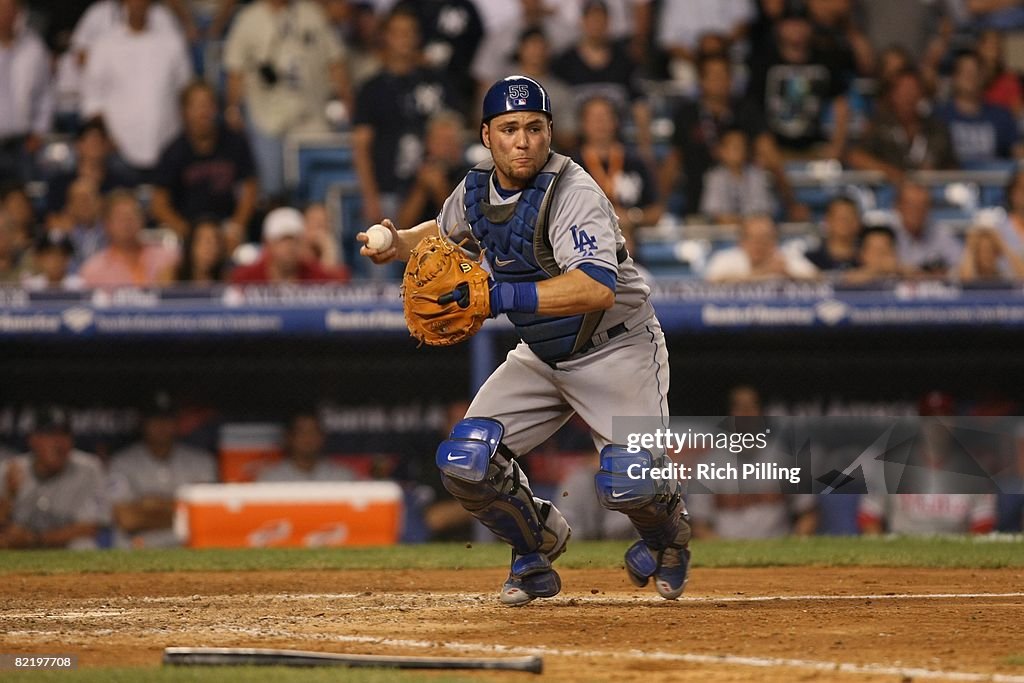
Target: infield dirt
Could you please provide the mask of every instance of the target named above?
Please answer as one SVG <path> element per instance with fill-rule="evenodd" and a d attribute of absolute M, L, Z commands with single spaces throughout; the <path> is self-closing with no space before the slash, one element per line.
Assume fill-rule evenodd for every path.
<path fill-rule="evenodd" d="M 519 608 L 501 607 L 495 596 L 505 573 L 500 569 L 96 574 L 6 576 L 0 586 L 0 652 L 77 653 L 82 666 L 158 666 L 165 646 L 265 647 L 377 654 L 496 656 L 536 651 L 545 657 L 545 681 L 788 681 L 795 680 L 904 681 L 923 675 L 911 669 L 925 669 L 944 678 L 957 672 L 1024 680 L 1024 666 L 1015 663 L 1024 651 L 1024 569 L 979 570 L 800 567 L 761 569 L 694 569 L 685 599 L 670 603 L 627 583 L 624 572 L 605 569 L 562 569 L 564 589 L 558 597 Z M 487 681 L 540 680 L 527 674 L 472 673 L 471 678 Z"/>

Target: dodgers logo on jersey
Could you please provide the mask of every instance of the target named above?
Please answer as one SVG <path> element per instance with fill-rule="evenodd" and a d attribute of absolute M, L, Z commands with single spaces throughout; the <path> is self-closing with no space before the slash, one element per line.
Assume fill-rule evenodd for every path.
<path fill-rule="evenodd" d="M 586 230 L 580 229 L 574 224 L 570 229 L 572 236 L 575 250 L 582 256 L 593 256 L 598 247 L 596 238 L 589 236 Z"/>

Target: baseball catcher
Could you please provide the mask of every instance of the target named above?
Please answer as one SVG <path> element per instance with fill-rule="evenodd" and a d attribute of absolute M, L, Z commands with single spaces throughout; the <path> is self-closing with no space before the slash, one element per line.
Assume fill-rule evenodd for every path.
<path fill-rule="evenodd" d="M 521 341 L 479 391 L 466 413 L 434 455 L 445 487 L 472 515 L 512 548 L 511 568 L 498 596 L 505 605 L 519 605 L 558 594 L 562 582 L 552 563 L 565 551 L 571 533 L 569 523 L 551 502 L 535 496 L 517 460 L 548 438 L 576 413 L 589 425 L 601 461 L 594 488 L 603 506 L 626 514 L 641 537 L 624 554 L 628 578 L 639 587 L 652 582 L 660 596 L 675 600 L 683 591 L 688 574 L 690 529 L 679 482 L 630 478 L 631 466 L 658 467 L 666 456 L 660 452 L 631 452 L 613 440 L 612 415 L 654 416 L 667 425 L 668 357 L 664 336 L 649 300 L 650 290 L 632 262 L 610 201 L 581 166 L 551 150 L 551 102 L 542 85 L 532 79 L 517 75 L 496 82 L 484 96 L 480 134 L 492 158 L 472 169 L 447 199 L 437 219 L 400 231 L 386 218 L 381 223 L 391 231 L 386 247 L 370 248 L 367 232 L 358 233 L 362 254 L 380 265 L 396 259 L 408 261 L 402 288 L 410 333 L 427 344 L 454 344 L 474 334 L 488 316 L 508 315 Z M 471 256 L 487 263 L 489 276 Z"/>

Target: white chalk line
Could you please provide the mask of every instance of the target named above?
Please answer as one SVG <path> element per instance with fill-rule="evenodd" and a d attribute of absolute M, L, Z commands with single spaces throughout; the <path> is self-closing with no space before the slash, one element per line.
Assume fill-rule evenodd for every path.
<path fill-rule="evenodd" d="M 870 594 L 834 594 L 764 595 L 757 596 L 737 595 L 716 595 L 680 596 L 679 602 L 701 603 L 706 602 L 748 602 L 858 600 L 950 599 L 1015 598 L 1024 598 L 1024 592 L 1003 592 L 999 593 L 892 593 Z M 405 595 L 420 597 L 428 596 L 446 596 L 445 599 L 457 598 L 461 601 L 470 602 L 486 601 L 496 599 L 496 593 L 447 593 L 439 592 L 425 594 L 421 591 L 380 591 L 349 593 L 254 593 L 241 596 L 250 599 L 269 599 L 289 601 L 346 599 L 384 596 L 395 597 Z M 594 602 L 602 604 L 616 603 L 629 604 L 640 602 L 664 603 L 662 599 L 654 595 L 638 595 L 626 598 L 604 596 L 600 597 L 590 594 L 563 594 L 564 597 L 546 600 L 538 604 L 558 604 L 573 600 L 580 602 Z M 166 596 L 152 597 L 131 598 L 130 602 L 155 603 L 172 603 L 185 602 L 198 596 Z M 238 598 L 240 594 L 212 594 L 199 596 L 201 600 L 214 600 L 224 598 Z"/>
<path fill-rule="evenodd" d="M 775 595 L 681 596 L 677 602 L 695 604 L 828 601 L 862 601 L 952 599 L 995 599 L 1024 598 L 1024 592 L 1001 592 L 997 593 L 895 593 L 840 595 L 814 594 L 792 595 Z M 350 600 L 354 598 L 395 598 L 403 594 L 379 592 L 380 593 L 326 593 L 282 594 L 273 593 L 220 595 L 196 596 L 178 596 L 144 597 L 137 600 L 144 603 L 170 603 L 185 606 L 198 604 L 202 606 L 219 600 L 243 598 L 249 600 L 265 599 L 292 602 L 312 600 Z M 71 621 L 117 617 L 132 617 L 148 611 L 141 607 L 126 606 L 87 610 L 60 611 L 46 610 L 0 612 L 0 620 L 22 618 L 44 618 L 65 621 Z M 654 595 L 639 595 L 627 598 L 601 595 L 570 595 L 540 601 L 534 604 L 553 607 L 586 604 L 603 605 L 634 605 L 653 604 L 668 605 L 666 601 Z M 415 600 L 442 603 L 461 603 L 469 605 L 489 605 L 496 600 L 495 594 L 475 593 L 426 594 L 415 595 Z M 360 608 L 367 611 L 398 609 L 402 606 L 370 605 Z"/>
<path fill-rule="evenodd" d="M 457 652 L 515 656 L 530 655 L 581 658 L 603 658 L 621 660 L 649 660 L 718 666 L 733 666 L 755 668 L 791 668 L 811 671 L 860 675 L 886 675 L 924 679 L 971 682 L 1024 683 L 1024 676 L 1005 674 L 955 671 L 877 664 L 858 664 L 849 662 L 717 654 L 684 653 L 633 649 L 619 651 L 613 650 L 566 648 L 542 646 L 514 646 L 444 641 L 302 633 L 281 629 L 221 625 L 213 628 L 205 628 L 203 632 L 239 634 L 263 638 L 273 637 L 326 642 L 354 643 L 406 649 L 441 649 Z M 58 636 L 66 639 L 68 634 L 58 631 L 25 630 L 6 632 L 7 637 L 30 636 Z M 169 635 L 174 629 L 142 629 L 136 635 Z M 112 629 L 100 629 L 75 635 L 111 636 L 115 633 Z"/>
<path fill-rule="evenodd" d="M 1024 598 L 1024 592 L 1004 592 L 1002 593 L 897 593 L 838 595 L 818 594 L 743 596 L 738 595 L 716 596 L 712 595 L 700 596 L 681 596 L 677 601 L 683 603 L 757 602 L 820 601 L 845 600 L 855 601 L 872 600 L 962 599 L 1007 598 Z M 562 597 L 544 600 L 535 604 L 554 605 L 565 605 L 571 603 L 624 604 L 624 605 L 648 602 L 663 605 L 666 601 L 655 595 L 638 595 L 628 598 L 593 595 L 579 595 L 563 594 Z M 292 598 L 299 599 L 324 600 L 362 597 L 366 594 L 343 594 L 323 593 L 297 595 Z M 466 602 L 478 602 L 481 598 L 495 600 L 497 594 L 483 593 L 450 593 Z M 382 592 L 372 596 L 386 595 L 392 597 L 402 593 Z M 439 593 L 432 595 L 449 595 Z M 270 597 L 270 595 L 254 597 Z"/>
<path fill-rule="evenodd" d="M 664 652 L 633 649 L 624 651 L 589 650 L 540 646 L 532 647 L 515 647 L 452 642 L 442 643 L 433 643 L 429 641 L 394 639 L 380 639 L 362 636 L 335 636 L 331 640 L 374 644 L 408 648 L 435 648 L 440 647 L 466 652 L 483 652 L 497 654 L 541 655 L 590 658 L 641 659 L 715 665 L 728 665 L 765 668 L 781 667 L 865 675 L 894 675 L 904 677 L 962 681 L 991 681 L 995 683 L 1024 683 L 1024 676 L 936 670 L 916 667 L 904 667 L 875 664 L 861 664 L 785 658 Z"/>
<path fill-rule="evenodd" d="M 225 594 L 209 594 L 182 596 L 143 596 L 130 598 L 131 602 L 156 603 L 177 602 L 195 599 L 203 600 L 221 598 L 235 598 L 241 595 L 248 598 L 264 599 L 269 598 L 278 600 L 291 601 L 319 599 L 346 599 L 365 596 L 365 592 L 353 592 L 349 593 L 253 593 L 241 594 L 237 593 Z"/>
<path fill-rule="evenodd" d="M 1007 592 L 1005 593 L 894 593 L 850 595 L 824 595 L 818 594 L 771 596 L 725 596 L 721 597 L 707 596 L 682 596 L 680 600 L 686 602 L 750 602 L 787 601 L 878 600 L 952 599 L 1009 598 L 1024 598 L 1024 592 Z"/>
<path fill-rule="evenodd" d="M 321 638 L 326 641 L 368 644 L 415 649 L 438 648 L 464 652 L 504 654 L 529 654 L 583 658 L 644 659 L 699 664 L 769 668 L 780 667 L 861 675 L 889 675 L 951 681 L 991 681 L 995 683 L 1024 683 L 1024 676 L 953 671 L 874 664 L 864 664 L 785 658 L 633 650 L 616 651 L 545 647 L 512 647 L 500 645 L 382 638 L 362 636 L 326 635 Z M 681 603 L 752 603 L 769 602 L 964 599 L 991 599 L 1024 598 L 1024 592 L 996 593 L 903 593 L 832 595 L 682 596 Z M 134 617 L 149 610 L 139 607 L 66 611 L 0 612 L 0 619 L 41 618 L 69 621 L 103 618 Z M 200 596 L 199 601 L 214 601 L 218 598 L 261 598 L 291 601 L 320 600 L 340 600 L 364 597 L 396 597 L 393 593 L 305 593 L 301 594 L 271 594 Z M 584 603 L 630 605 L 666 602 L 654 596 L 637 596 L 630 598 L 579 595 L 546 600 L 539 604 L 554 606 Z M 262 628 L 233 627 L 219 630 L 256 636 L 309 639 L 311 634 Z M 445 593 L 444 600 L 472 604 L 495 597 L 490 594 Z M 143 602 L 169 602 L 190 604 L 196 596 L 165 597 L 142 597 Z M 61 635 L 58 631 L 6 631 L 8 637 L 24 636 Z M 98 636 L 108 636 L 114 633 L 110 628 L 92 632 Z M 143 633 L 168 634 L 167 629 L 145 629 Z"/>

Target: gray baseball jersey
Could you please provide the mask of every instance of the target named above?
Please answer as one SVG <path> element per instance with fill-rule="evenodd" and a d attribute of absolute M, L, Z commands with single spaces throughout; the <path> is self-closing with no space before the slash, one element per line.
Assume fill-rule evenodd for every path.
<path fill-rule="evenodd" d="M 603 316 L 597 334 L 633 318 L 637 324 L 654 314 L 648 303 L 650 289 L 630 258 L 619 265 L 616 254 L 625 244 L 612 204 L 590 175 L 577 163 L 569 161 L 560 179 L 553 202 L 549 222 L 549 234 L 555 259 L 564 274 L 588 263 L 617 272 L 615 305 Z M 455 243 L 466 241 L 462 248 L 476 257 L 480 250 L 467 221 L 465 203 L 466 188 L 463 180 L 446 201 L 437 220 L 442 233 Z M 491 184 L 489 202 L 494 205 L 515 203 L 519 197 L 518 193 L 505 200 Z"/>
<path fill-rule="evenodd" d="M 867 494 L 860 499 L 859 514 L 868 519 L 885 521 L 887 530 L 892 534 L 961 534 L 976 531 L 988 531 L 994 526 L 996 515 L 996 498 L 992 494 L 915 493 L 911 494 Z"/>
<path fill-rule="evenodd" d="M 793 532 L 793 518 L 815 509 L 817 502 L 817 495 L 786 493 L 786 483 L 770 479 L 731 479 L 707 482 L 707 489 L 690 480 L 686 500 L 688 510 L 693 521 L 708 523 L 717 535 L 724 538 L 751 539 L 781 537 Z M 791 467 L 794 463 L 780 454 L 773 446 L 765 450 L 757 450 L 737 454 L 721 450 L 712 451 L 701 458 L 699 462 L 719 467 L 730 466 L 739 472 L 746 463 L 769 463 L 782 467 Z M 708 494 L 705 490 L 715 491 Z"/>
<path fill-rule="evenodd" d="M 156 458 L 143 442 L 137 442 L 115 454 L 110 463 L 108 480 L 111 500 L 115 504 L 136 501 L 145 497 L 173 499 L 179 486 L 196 483 L 211 483 L 217 481 L 216 463 L 213 456 L 203 451 L 180 444 L 175 444 L 167 459 Z M 170 529 L 156 529 L 129 535 L 118 530 L 115 540 L 118 546 L 170 547 L 181 544 Z"/>
<path fill-rule="evenodd" d="M 568 164 L 554 192 L 548 228 L 554 256 L 563 274 L 588 263 L 616 272 L 615 304 L 604 315 L 594 334 L 595 347 L 553 367 L 540 360 L 524 342 L 519 344 L 481 388 L 466 415 L 498 419 L 505 427 L 504 443 L 516 454 L 526 454 L 560 428 L 576 412 L 588 423 L 598 450 L 612 441 L 612 415 L 668 416 L 667 397 L 669 382 L 668 354 L 661 327 L 648 300 L 651 291 L 629 257 L 619 264 L 616 252 L 625 245 L 612 205 L 586 171 L 573 161 Z M 466 189 L 463 181 L 446 201 L 437 221 L 441 232 L 456 243 L 468 240 L 462 247 L 473 253 L 480 253 L 467 221 L 464 200 Z M 489 202 L 493 204 L 505 204 L 517 201 L 519 194 L 503 199 L 491 185 Z M 608 339 L 609 329 L 627 330 Z"/>
<path fill-rule="evenodd" d="M 347 468 L 329 460 L 321 459 L 316 462 L 312 470 L 307 471 L 297 467 L 292 460 L 288 458 L 262 469 L 258 477 L 258 482 L 315 482 L 354 481 L 356 478 L 353 472 Z"/>
<path fill-rule="evenodd" d="M 8 468 L 15 467 L 20 469 L 22 475 L 20 487 L 14 500 L 11 515 L 11 521 L 37 533 L 41 533 L 75 524 L 109 525 L 111 519 L 110 506 L 107 496 L 102 464 L 96 456 L 77 450 L 73 450 L 65 467 L 60 473 L 46 479 L 38 479 L 32 468 L 33 456 L 29 454 L 22 455 L 0 462 L 0 481 L 6 481 Z M 73 541 L 69 546 L 75 548 L 88 548 L 96 546 L 95 539 L 85 538 Z"/>

